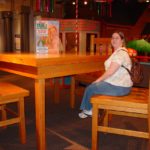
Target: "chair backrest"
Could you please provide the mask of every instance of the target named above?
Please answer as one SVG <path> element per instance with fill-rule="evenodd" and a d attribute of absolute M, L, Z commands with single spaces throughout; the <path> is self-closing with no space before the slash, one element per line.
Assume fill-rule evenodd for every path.
<path fill-rule="evenodd" d="M 111 54 L 113 51 L 112 47 L 111 46 L 111 38 L 104 38 L 96 37 L 92 37 L 91 42 L 91 49 L 94 53 L 94 51 L 99 54 L 102 55 L 106 56 Z M 96 48 L 96 52 L 95 50 Z"/>

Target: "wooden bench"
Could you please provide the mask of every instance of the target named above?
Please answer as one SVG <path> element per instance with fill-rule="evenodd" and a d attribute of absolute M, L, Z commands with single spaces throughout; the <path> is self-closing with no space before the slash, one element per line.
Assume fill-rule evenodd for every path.
<path fill-rule="evenodd" d="M 0 120 L 0 127 L 7 127 L 7 125 L 10 125 L 18 123 L 19 125 L 19 130 L 21 143 L 24 144 L 26 141 L 26 137 L 25 122 L 24 105 L 24 97 L 29 95 L 29 91 L 15 85 L 7 82 L 0 82 L 0 109 L 2 113 L 2 120 Z M 17 112 L 7 107 L 9 103 L 10 104 L 12 103 L 17 103 L 18 112 L 17 110 Z M 7 113 L 9 113 L 9 111 L 11 116 L 7 117 Z M 14 115 L 11 115 L 12 114 Z"/>
<path fill-rule="evenodd" d="M 98 132 L 104 132 L 108 133 L 117 134 L 123 135 L 136 137 L 149 139 L 149 131 L 145 132 L 141 131 L 135 131 L 127 129 L 120 129 L 112 127 L 109 127 L 109 120 L 108 118 L 109 114 L 126 116 L 142 118 L 147 118 L 148 120 L 148 125 L 149 129 L 150 127 L 149 107 L 148 107 L 150 102 L 149 95 L 150 93 L 148 89 L 144 88 L 133 88 L 131 93 L 129 95 L 125 96 L 110 96 L 100 95 L 96 95 L 91 98 L 91 102 L 93 106 L 92 112 L 93 110 L 92 121 L 92 150 L 97 150 L 98 148 Z M 99 110 L 102 109 L 106 110 L 106 113 L 102 124 L 99 124 Z"/>

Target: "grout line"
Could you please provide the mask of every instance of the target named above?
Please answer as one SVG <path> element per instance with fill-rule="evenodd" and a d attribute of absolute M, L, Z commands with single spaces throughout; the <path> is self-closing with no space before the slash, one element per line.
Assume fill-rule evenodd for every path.
<path fill-rule="evenodd" d="M 46 128 L 46 130 L 57 136 L 62 139 L 72 144 L 72 146 L 70 146 L 67 148 L 64 149 L 68 149 L 69 147 L 70 150 L 75 148 L 75 147 L 78 148 L 77 147 L 81 149 L 79 150 L 81 150 L 82 147 L 82 150 L 89 150 L 89 149 L 71 140 L 60 134 L 55 131 L 48 128 Z M 76 149 L 76 150 L 77 150 L 77 149 Z"/>

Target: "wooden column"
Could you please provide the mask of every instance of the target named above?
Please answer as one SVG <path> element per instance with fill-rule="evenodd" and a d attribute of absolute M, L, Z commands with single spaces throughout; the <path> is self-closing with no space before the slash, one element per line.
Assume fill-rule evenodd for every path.
<path fill-rule="evenodd" d="M 29 39 L 30 41 L 29 32 L 29 21 L 30 7 L 24 6 L 22 6 L 21 9 L 21 52 L 28 52 L 30 51 L 29 46 Z"/>
<path fill-rule="evenodd" d="M 7 52 L 12 52 L 13 50 L 13 48 L 12 43 L 13 45 L 12 38 L 12 12 L 8 11 L 3 11 L 2 13 L 2 17 L 4 21 L 4 51 Z"/>
<path fill-rule="evenodd" d="M 95 35 L 91 35 L 90 40 L 90 53 L 94 54 L 94 39 Z"/>

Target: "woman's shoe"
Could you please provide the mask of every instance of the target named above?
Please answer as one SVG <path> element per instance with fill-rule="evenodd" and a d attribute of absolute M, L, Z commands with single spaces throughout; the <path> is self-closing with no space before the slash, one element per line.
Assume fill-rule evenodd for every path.
<path fill-rule="evenodd" d="M 79 117 L 83 119 L 89 117 L 87 116 L 92 116 L 92 109 L 90 110 L 83 110 L 80 114 L 79 112 Z"/>
<path fill-rule="evenodd" d="M 83 110 L 84 114 L 91 116 L 92 116 L 92 109 L 90 110 Z"/>
<path fill-rule="evenodd" d="M 83 111 L 77 115 L 79 116 L 79 117 L 83 119 L 88 117 L 88 115 L 86 115 Z"/>

